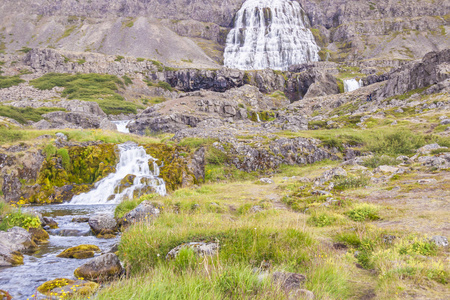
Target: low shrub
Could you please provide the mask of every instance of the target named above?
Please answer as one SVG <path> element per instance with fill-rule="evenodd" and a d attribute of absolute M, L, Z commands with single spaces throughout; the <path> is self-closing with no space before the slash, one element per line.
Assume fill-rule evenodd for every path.
<path fill-rule="evenodd" d="M 363 166 L 371 168 L 376 168 L 379 166 L 383 165 L 387 165 L 394 166 L 399 164 L 400 162 L 394 158 L 386 155 L 379 156 L 381 155 L 376 155 L 371 157 L 364 160 L 362 164 Z"/>
<path fill-rule="evenodd" d="M 376 206 L 369 204 L 364 203 L 359 205 L 355 208 L 347 212 L 346 215 L 352 220 L 356 222 L 359 222 L 376 220 L 380 219 L 378 212 L 379 209 Z"/>

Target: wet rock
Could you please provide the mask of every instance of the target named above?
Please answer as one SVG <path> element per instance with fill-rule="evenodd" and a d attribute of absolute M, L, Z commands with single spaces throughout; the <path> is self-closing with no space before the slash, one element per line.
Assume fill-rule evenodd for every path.
<path fill-rule="evenodd" d="M 121 225 L 129 225 L 129 224 L 141 221 L 148 220 L 158 217 L 160 213 L 160 209 L 158 208 L 153 204 L 149 201 L 143 201 L 142 203 L 137 206 L 137 207 L 126 214 L 124 216 L 121 220 Z"/>
<path fill-rule="evenodd" d="M 89 221 L 89 217 L 75 217 L 77 218 L 73 218 L 72 221 L 72 222 L 79 223 L 85 223 Z"/>
<path fill-rule="evenodd" d="M 36 289 L 41 293 L 45 295 L 51 295 L 56 297 L 54 298 L 65 298 L 74 296 L 83 297 L 89 296 L 94 294 L 99 288 L 99 284 L 90 281 L 80 280 L 73 280 L 65 278 L 58 278 L 53 280 L 45 282 Z"/>
<path fill-rule="evenodd" d="M 77 246 L 69 248 L 57 255 L 57 257 L 66 258 L 70 258 L 83 259 L 87 258 L 94 257 L 95 252 L 100 252 L 100 248 L 98 246 L 94 245 L 79 245 L 81 246 Z"/>
<path fill-rule="evenodd" d="M 94 233 L 96 235 L 102 235 L 113 234 L 116 232 L 117 228 L 117 222 L 112 216 L 104 214 L 98 214 L 93 216 L 89 219 L 88 223 L 91 229 Z"/>
<path fill-rule="evenodd" d="M 0 267 L 9 267 L 18 265 L 23 264 L 23 255 L 17 251 L 13 251 L 0 243 Z"/>
<path fill-rule="evenodd" d="M 272 179 L 268 178 L 263 178 L 259 179 L 259 182 L 265 184 L 273 184 L 274 182 Z"/>
<path fill-rule="evenodd" d="M 60 230 L 49 230 L 50 234 L 54 235 L 63 236 L 89 236 L 91 232 L 87 231 L 72 229 L 62 229 Z"/>
<path fill-rule="evenodd" d="M 23 228 L 19 227 L 14 227 L 5 232 L 0 231 L 0 245 L 2 245 L 8 249 L 12 251 L 28 251 L 32 250 L 38 246 L 34 243 L 32 239 L 32 234 Z"/>
<path fill-rule="evenodd" d="M 49 234 L 44 229 L 40 228 L 30 228 L 28 232 L 32 234 L 32 239 L 35 243 L 40 244 L 38 243 L 43 243 L 47 242 L 49 238 Z"/>
<path fill-rule="evenodd" d="M 447 247 L 449 245 L 448 240 L 446 237 L 442 236 L 434 236 L 429 240 L 434 243 L 439 247 Z"/>
<path fill-rule="evenodd" d="M 301 285 L 306 281 L 306 276 L 301 274 L 296 273 L 282 272 L 274 272 L 272 276 L 272 278 L 273 282 L 279 285 L 284 291 L 289 292 L 295 290 L 300 289 Z"/>
<path fill-rule="evenodd" d="M 92 259 L 92 260 L 84 264 L 78 268 L 74 271 L 74 275 L 78 278 L 82 278 L 94 281 L 99 281 L 110 280 L 116 278 L 122 274 L 123 269 L 118 258 L 114 253 L 108 253 Z"/>
<path fill-rule="evenodd" d="M 58 228 L 58 226 L 57 222 L 53 219 L 49 217 L 43 217 L 41 221 L 42 222 L 42 226 L 49 226 L 49 228 L 54 229 Z"/>
<path fill-rule="evenodd" d="M 212 242 L 208 243 L 202 242 L 190 242 L 192 243 L 188 243 L 180 245 L 169 251 L 167 255 L 166 254 L 166 259 L 172 259 L 176 257 L 179 253 L 181 249 L 185 248 L 189 248 L 194 250 L 195 253 L 199 256 L 213 256 L 217 254 L 219 249 L 219 245 L 216 243 Z"/>

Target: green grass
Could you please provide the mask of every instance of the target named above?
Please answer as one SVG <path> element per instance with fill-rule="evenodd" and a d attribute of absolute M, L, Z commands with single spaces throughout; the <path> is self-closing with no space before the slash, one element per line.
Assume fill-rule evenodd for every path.
<path fill-rule="evenodd" d="M 137 207 L 140 203 L 144 201 L 151 200 L 157 196 L 156 194 L 149 194 L 141 197 L 123 201 L 118 205 L 116 206 L 114 214 L 116 218 L 121 218 L 127 213 Z"/>
<path fill-rule="evenodd" d="M 376 155 L 369 158 L 367 158 L 363 161 L 362 165 L 366 167 L 372 168 L 376 168 L 379 166 L 384 165 L 395 166 L 399 164 L 400 162 L 395 158 L 386 155 L 378 156 L 380 155 Z"/>
<path fill-rule="evenodd" d="M 48 107 L 34 108 L 29 107 L 23 108 L 19 108 L 17 107 L 0 105 L 0 116 L 7 117 L 13 119 L 22 124 L 26 124 L 30 121 L 36 122 L 43 119 L 42 116 L 47 113 L 57 111 L 65 111 L 65 109 L 59 108 L 46 108 Z"/>
<path fill-rule="evenodd" d="M 0 89 L 7 88 L 18 85 L 23 82 L 26 82 L 23 80 L 19 78 L 21 77 L 17 76 L 10 76 L 12 77 L 4 76 L 0 76 Z"/>
<path fill-rule="evenodd" d="M 124 83 L 117 77 L 112 75 L 90 74 L 74 74 L 76 75 L 65 74 L 49 73 L 37 79 L 30 81 L 30 84 L 39 89 L 44 90 L 48 90 L 57 86 L 65 88 L 61 96 L 67 97 L 69 99 L 77 99 L 87 101 L 92 101 L 97 102 L 104 112 L 108 114 L 122 114 L 137 113 L 137 108 L 143 108 L 131 102 L 127 102 L 118 92 L 119 88 L 123 87 Z"/>

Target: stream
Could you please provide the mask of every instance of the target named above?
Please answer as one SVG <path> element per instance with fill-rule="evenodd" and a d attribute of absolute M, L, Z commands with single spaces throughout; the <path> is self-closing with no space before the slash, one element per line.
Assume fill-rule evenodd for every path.
<path fill-rule="evenodd" d="M 108 252 L 120 239 L 119 235 L 112 239 L 99 239 L 93 235 L 87 222 L 74 222 L 73 218 L 88 217 L 98 214 L 114 214 L 114 210 L 117 204 L 128 198 L 151 192 L 155 192 L 161 195 L 166 195 L 165 182 L 159 177 L 159 167 L 155 159 L 146 153 L 144 148 L 134 143 L 126 143 L 117 146 L 121 154 L 116 168 L 116 172 L 109 175 L 96 183 L 94 189 L 89 192 L 75 196 L 69 203 L 38 206 L 30 206 L 23 209 L 27 211 L 34 211 L 40 213 L 45 217 L 52 217 L 58 224 L 59 228 L 47 230 L 50 236 L 48 243 L 39 245 L 38 250 L 33 253 L 24 254 L 24 264 L 14 267 L 0 268 L 0 288 L 9 292 L 14 300 L 20 300 L 29 298 L 37 293 L 36 288 L 44 282 L 57 278 L 64 278 L 75 279 L 73 274 L 74 270 L 93 258 L 83 259 L 58 258 L 57 255 L 67 248 L 85 244 L 97 245 L 103 253 Z M 125 188 L 120 188 L 121 180 L 132 175 L 133 183 Z M 96 256 L 102 254 L 97 252 Z"/>

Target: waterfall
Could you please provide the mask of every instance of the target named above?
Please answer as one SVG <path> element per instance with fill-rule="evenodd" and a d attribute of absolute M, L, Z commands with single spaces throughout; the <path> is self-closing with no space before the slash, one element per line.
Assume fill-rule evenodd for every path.
<path fill-rule="evenodd" d="M 310 26 L 308 18 L 298 2 L 286 0 L 247 0 L 238 12 L 235 18 L 235 27 L 228 33 L 224 57 L 224 63 L 225 67 L 247 70 L 269 69 L 287 70 L 290 65 L 299 64 L 311 61 L 319 61 L 318 53 L 320 49 L 317 45 L 312 32 L 308 29 Z"/>
<path fill-rule="evenodd" d="M 348 80 L 344 80 L 344 92 L 351 92 L 360 88 L 364 85 L 363 84 L 362 80 L 359 80 L 359 81 L 355 79 L 350 79 Z"/>
<path fill-rule="evenodd" d="M 165 182 L 159 177 L 160 173 L 159 168 L 154 158 L 147 154 L 144 148 L 134 143 L 126 143 L 118 146 L 120 151 L 120 158 L 116 168 L 116 172 L 109 175 L 95 184 L 95 188 L 89 192 L 74 196 L 69 204 L 116 204 L 127 198 L 131 199 L 141 193 L 155 192 L 161 195 L 165 195 L 166 191 Z M 150 170 L 149 163 L 152 162 L 153 172 Z"/>
<path fill-rule="evenodd" d="M 124 120 L 122 121 L 112 121 L 112 123 L 116 125 L 117 129 L 118 132 L 125 133 L 130 133 L 129 128 L 128 130 L 127 126 L 130 122 L 130 120 Z"/>

